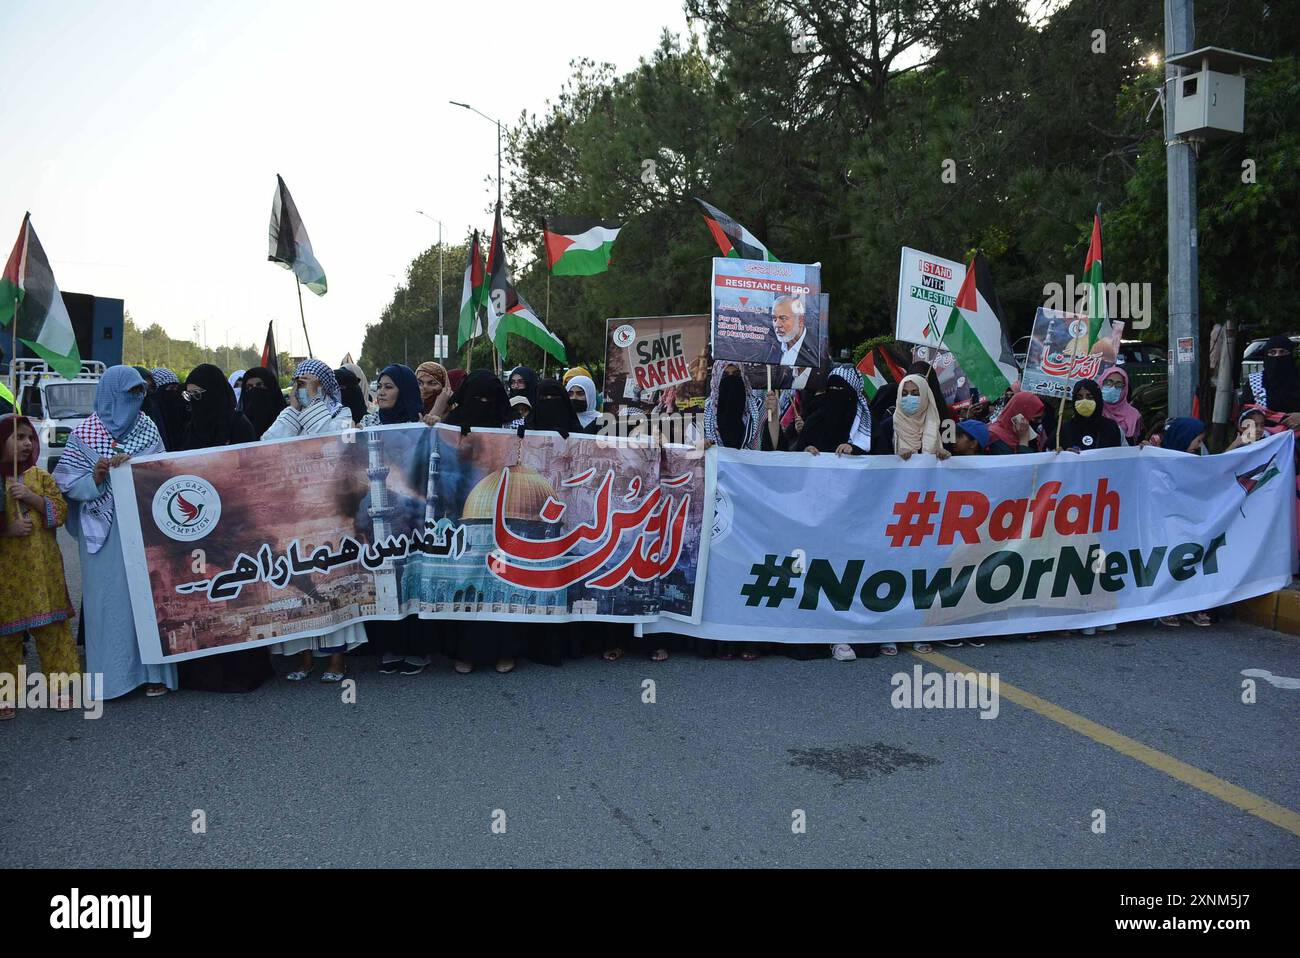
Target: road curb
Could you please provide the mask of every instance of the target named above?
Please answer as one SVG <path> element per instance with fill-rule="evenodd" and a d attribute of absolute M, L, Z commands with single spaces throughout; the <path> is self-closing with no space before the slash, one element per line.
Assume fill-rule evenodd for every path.
<path fill-rule="evenodd" d="M 1238 618 L 1248 623 L 1292 635 L 1300 636 L 1300 590 L 1289 588 L 1277 592 L 1260 596 L 1237 603 L 1235 609 Z"/>

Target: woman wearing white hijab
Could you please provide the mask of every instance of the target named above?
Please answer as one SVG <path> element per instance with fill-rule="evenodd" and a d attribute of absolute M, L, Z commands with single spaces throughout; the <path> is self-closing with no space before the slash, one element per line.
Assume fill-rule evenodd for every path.
<path fill-rule="evenodd" d="M 594 382 L 589 376 L 579 374 L 572 377 L 567 377 L 566 387 L 583 430 L 588 433 L 594 433 L 599 415 L 596 402 L 596 390 Z"/>
<path fill-rule="evenodd" d="M 352 413 L 342 402 L 341 391 L 333 371 L 327 364 L 315 359 L 307 359 L 298 364 L 294 374 L 289 407 L 284 409 L 262 436 L 263 441 L 344 431 L 353 427 Z M 285 676 L 291 681 L 302 681 L 310 674 L 314 657 L 329 657 L 329 663 L 320 680 L 324 683 L 339 683 L 345 678 L 344 653 L 366 642 L 367 638 L 362 624 L 354 622 L 323 636 L 290 640 L 272 645 L 271 652 L 282 655 L 301 654 L 299 665 Z"/>
<path fill-rule="evenodd" d="M 924 377 L 914 374 L 904 377 L 900 385 L 898 399 L 893 418 L 894 452 L 905 460 L 918 452 L 936 455 L 939 460 L 948 458 L 950 454 L 942 447 L 941 426 L 936 404 L 928 383 Z"/>
<path fill-rule="evenodd" d="M 228 377 L 228 381 L 235 394 L 237 404 L 242 393 L 242 383 L 247 370 L 241 369 L 235 371 Z"/>

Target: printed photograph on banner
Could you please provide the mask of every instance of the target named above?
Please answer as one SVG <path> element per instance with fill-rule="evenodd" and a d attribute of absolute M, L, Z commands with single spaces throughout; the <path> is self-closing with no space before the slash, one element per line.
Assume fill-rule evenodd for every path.
<path fill-rule="evenodd" d="M 175 660 L 300 636 L 318 635 L 367 618 L 394 619 L 414 612 L 428 618 L 588 618 L 643 621 L 662 615 L 693 616 L 701 530 L 706 514 L 704 461 L 692 449 L 542 435 L 522 437 L 508 431 L 402 426 L 140 460 L 129 467 L 137 508 L 124 518 L 124 549 L 142 548 L 143 554 L 127 556 L 134 606 L 143 635 L 157 622 L 162 657 Z"/>
<path fill-rule="evenodd" d="M 903 246 L 901 253 L 895 335 L 898 340 L 931 347 L 941 346 L 943 333 L 966 273 L 967 265 Z"/>
<path fill-rule="evenodd" d="M 929 363 L 935 370 L 945 401 L 952 410 L 963 410 L 970 405 L 973 399 L 974 388 L 955 356 L 949 351 L 920 345 L 912 347 L 912 360 Z"/>
<path fill-rule="evenodd" d="M 824 326 L 819 263 L 809 265 L 716 257 L 713 261 L 712 292 L 712 353 L 714 360 L 777 366 L 815 368 L 821 365 Z"/>
<path fill-rule="evenodd" d="M 702 410 L 709 389 L 709 315 L 614 318 L 607 319 L 606 352 L 603 397 L 606 408 L 626 406 L 667 405 L 670 400 L 678 411 Z"/>
<path fill-rule="evenodd" d="M 1106 372 L 1116 364 L 1124 325 L 1121 321 L 1102 322 L 1100 337 L 1090 343 L 1088 316 L 1039 306 L 1035 319 L 1028 348 L 1022 386 L 1025 390 L 1050 397 L 1069 398 L 1076 383 L 1081 380 L 1090 379 L 1100 383 Z"/>

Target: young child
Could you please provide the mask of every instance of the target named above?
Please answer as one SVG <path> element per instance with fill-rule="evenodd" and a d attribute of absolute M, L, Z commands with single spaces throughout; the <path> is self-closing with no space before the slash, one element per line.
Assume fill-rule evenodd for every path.
<path fill-rule="evenodd" d="M 4 479 L 3 512 L 0 516 L 0 684 L 23 694 L 17 683 L 17 672 L 23 661 L 23 637 L 28 631 L 34 636 L 41 666 L 48 678 L 53 708 L 65 710 L 71 707 L 64 679 L 55 678 L 80 672 L 80 662 L 69 624 L 72 614 L 56 532 L 66 518 L 67 506 L 51 475 L 34 464 L 39 460 L 40 442 L 28 418 L 11 414 L 0 417 L 0 474 Z M 16 701 L 0 700 L 0 720 L 14 719 Z"/>

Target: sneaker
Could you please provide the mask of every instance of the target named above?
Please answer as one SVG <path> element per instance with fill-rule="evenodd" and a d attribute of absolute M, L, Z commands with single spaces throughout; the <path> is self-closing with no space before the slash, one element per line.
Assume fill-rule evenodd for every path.
<path fill-rule="evenodd" d="M 396 656 L 391 656 L 387 653 L 380 662 L 379 671 L 382 674 L 397 674 L 403 665 L 403 658 Z"/>
<path fill-rule="evenodd" d="M 429 660 L 425 657 L 421 656 L 406 659 L 398 663 L 399 667 L 398 671 L 403 675 L 415 675 L 420 673 L 428 666 Z"/>
<path fill-rule="evenodd" d="M 850 644 L 837 644 L 832 647 L 832 656 L 837 661 L 851 661 L 856 660 L 857 656 Z"/>

